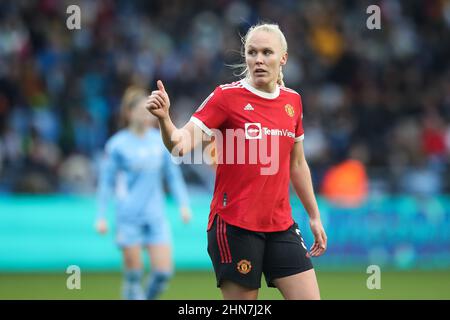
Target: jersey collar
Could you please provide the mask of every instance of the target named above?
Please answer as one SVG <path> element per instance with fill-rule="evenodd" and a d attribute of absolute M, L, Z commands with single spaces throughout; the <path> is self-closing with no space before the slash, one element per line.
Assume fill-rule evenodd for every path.
<path fill-rule="evenodd" d="M 280 93 L 279 85 L 277 83 L 275 91 L 272 93 L 265 92 L 257 89 L 252 86 L 248 83 L 246 79 L 242 79 L 240 82 L 244 87 L 245 88 L 256 95 L 263 98 L 270 99 L 274 99 L 278 97 Z"/>

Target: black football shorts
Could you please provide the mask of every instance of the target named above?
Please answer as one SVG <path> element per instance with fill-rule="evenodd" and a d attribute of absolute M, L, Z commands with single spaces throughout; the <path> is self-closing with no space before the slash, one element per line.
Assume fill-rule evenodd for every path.
<path fill-rule="evenodd" d="M 218 288 L 225 279 L 251 289 L 257 289 L 261 287 L 261 277 L 263 273 L 268 287 L 275 287 L 273 280 L 303 272 L 313 268 L 312 263 L 296 222 L 288 230 L 277 232 L 258 232 L 246 230 L 226 223 L 220 216 L 216 215 L 214 222 L 208 233 L 208 253 L 212 261 L 216 276 Z"/>

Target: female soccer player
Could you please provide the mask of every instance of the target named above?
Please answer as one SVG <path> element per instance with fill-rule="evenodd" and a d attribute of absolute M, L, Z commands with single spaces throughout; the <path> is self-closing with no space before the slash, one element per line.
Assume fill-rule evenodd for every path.
<path fill-rule="evenodd" d="M 327 240 L 313 190 L 309 168 L 304 156 L 303 145 L 302 106 L 300 94 L 284 86 L 282 70 L 288 59 L 286 39 L 277 24 L 260 24 L 249 29 L 243 41 L 245 56 L 245 78 L 233 83 L 219 86 L 202 104 L 182 129 L 176 129 L 169 116 L 170 100 L 162 82 L 157 82 L 158 89 L 147 98 L 146 108 L 159 119 L 162 138 L 167 148 L 182 156 L 205 139 L 198 131 L 215 136 L 218 158 L 214 195 L 212 200 L 208 226 L 208 251 L 216 273 L 217 283 L 225 299 L 256 299 L 263 272 L 268 286 L 278 288 L 285 299 L 320 299 L 318 285 L 310 257 L 320 256 L 326 250 Z M 315 241 L 308 253 L 297 224 L 293 221 L 289 199 L 289 184 L 290 180 L 309 216 L 309 222 Z M 258 157 L 264 149 L 270 157 L 270 169 L 267 161 Z"/>
<path fill-rule="evenodd" d="M 117 189 L 116 226 L 116 240 L 123 253 L 125 269 L 124 274 L 123 298 L 132 300 L 137 299 L 154 299 L 163 291 L 172 275 L 173 267 L 171 252 L 171 237 L 168 223 L 164 211 L 164 205 L 163 176 L 167 180 L 170 190 L 174 195 L 180 209 L 183 221 L 188 222 L 191 216 L 188 204 L 187 190 L 180 169 L 171 160 L 170 154 L 166 151 L 161 141 L 159 133 L 155 127 L 157 120 L 145 110 L 146 91 L 131 87 L 126 90 L 122 100 L 122 118 L 128 123 L 127 127 L 114 134 L 108 141 L 106 145 L 106 159 L 102 165 L 98 187 L 98 202 L 99 206 L 96 223 L 96 230 L 103 235 L 108 229 L 105 212 L 114 190 Z M 143 274 L 140 250 L 143 246 L 148 250 L 152 270 L 145 291 L 142 287 L 141 282 Z"/>

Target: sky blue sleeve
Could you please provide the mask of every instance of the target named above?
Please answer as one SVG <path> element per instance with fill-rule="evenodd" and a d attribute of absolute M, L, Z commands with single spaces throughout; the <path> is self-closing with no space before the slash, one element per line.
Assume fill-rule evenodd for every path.
<path fill-rule="evenodd" d="M 179 207 L 189 207 L 189 202 L 187 189 L 180 167 L 172 161 L 170 153 L 165 150 L 164 153 L 165 154 L 164 159 L 164 175 L 168 184 L 169 190 L 174 197 Z"/>
<path fill-rule="evenodd" d="M 119 163 L 117 152 L 113 147 L 111 142 L 108 142 L 105 148 L 105 155 L 101 162 L 100 166 L 97 193 L 97 219 L 105 218 L 112 197 L 115 189 L 116 179 Z"/>

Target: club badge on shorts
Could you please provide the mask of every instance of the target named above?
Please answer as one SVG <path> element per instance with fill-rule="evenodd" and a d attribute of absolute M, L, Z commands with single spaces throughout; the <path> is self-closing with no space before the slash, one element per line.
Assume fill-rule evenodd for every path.
<path fill-rule="evenodd" d="M 247 260 L 243 259 L 237 263 L 237 269 L 240 273 L 245 274 L 249 273 L 251 270 L 252 269 L 251 262 Z"/>
<path fill-rule="evenodd" d="M 286 104 L 285 106 L 285 110 L 288 115 L 288 116 L 293 117 L 295 113 L 294 109 L 290 104 Z"/>

